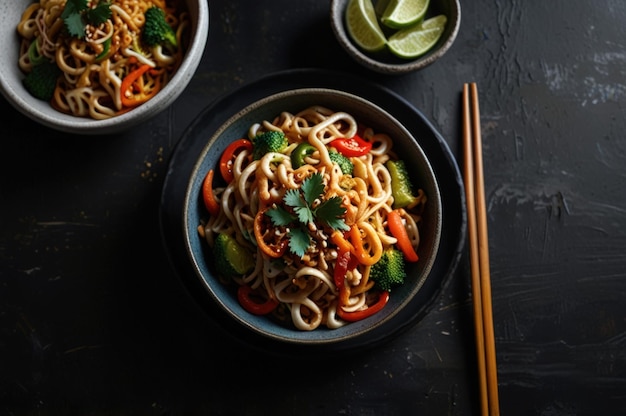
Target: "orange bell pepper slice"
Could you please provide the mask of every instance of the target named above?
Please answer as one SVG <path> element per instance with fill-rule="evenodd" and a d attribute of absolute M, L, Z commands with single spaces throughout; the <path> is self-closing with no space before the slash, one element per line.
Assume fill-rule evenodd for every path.
<path fill-rule="evenodd" d="M 207 210 L 210 214 L 214 216 L 219 214 L 220 209 L 219 205 L 216 200 L 213 190 L 213 180 L 214 172 L 212 168 L 208 172 L 203 181 L 202 188 L 202 195 L 204 204 Z"/>
<path fill-rule="evenodd" d="M 403 254 L 406 260 L 410 262 L 417 262 L 419 258 L 411 242 L 404 224 L 402 221 L 402 217 L 405 213 L 404 209 L 397 209 L 389 212 L 387 215 L 387 221 L 389 230 L 393 237 L 397 238 L 397 246 Z"/>

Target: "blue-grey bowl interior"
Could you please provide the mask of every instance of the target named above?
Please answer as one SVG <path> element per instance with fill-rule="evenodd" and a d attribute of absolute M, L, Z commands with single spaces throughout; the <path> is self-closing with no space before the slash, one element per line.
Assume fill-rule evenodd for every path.
<path fill-rule="evenodd" d="M 238 323 L 251 331 L 277 341 L 301 344 L 325 344 L 342 341 L 364 335 L 370 330 L 383 325 L 410 302 L 428 276 L 436 256 L 441 236 L 442 216 L 441 200 L 437 182 L 431 166 L 419 143 L 419 137 L 414 137 L 391 115 L 370 102 L 348 93 L 322 88 L 305 88 L 281 92 L 251 104 L 224 123 L 211 137 L 207 137 L 207 144 L 199 155 L 191 175 L 183 204 L 183 232 L 188 256 L 197 277 L 205 288 L 213 301 Z M 389 133 L 394 140 L 394 149 L 406 161 L 413 184 L 423 189 L 428 198 L 420 231 L 421 240 L 418 252 L 420 259 L 417 263 L 407 265 L 408 278 L 404 285 L 393 290 L 388 304 L 382 312 L 367 319 L 335 329 L 319 328 L 312 331 L 301 331 L 274 321 L 270 317 L 256 316 L 248 313 L 240 306 L 232 289 L 222 284 L 215 276 L 212 257 L 207 242 L 198 235 L 197 227 L 207 215 L 200 197 L 201 184 L 208 170 L 217 167 L 219 157 L 229 143 L 244 136 L 251 124 L 264 120 L 270 120 L 283 111 L 295 113 L 315 104 L 324 106 L 334 110 L 348 112 L 377 131 Z"/>

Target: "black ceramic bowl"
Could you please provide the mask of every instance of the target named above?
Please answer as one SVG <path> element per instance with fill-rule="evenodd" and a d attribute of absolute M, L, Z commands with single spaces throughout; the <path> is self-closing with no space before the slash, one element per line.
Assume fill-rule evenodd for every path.
<path fill-rule="evenodd" d="M 189 177 L 183 203 L 182 224 L 186 261 L 194 273 L 193 277 L 208 294 L 208 301 L 218 308 L 231 324 L 262 338 L 282 344 L 306 346 L 353 342 L 357 339 L 366 339 L 369 333 L 389 325 L 398 325 L 393 323 L 394 317 L 410 304 L 428 278 L 438 252 L 442 229 L 442 207 L 439 186 L 431 165 L 419 143 L 419 137 L 415 137 L 393 116 L 372 102 L 353 94 L 326 88 L 299 88 L 280 92 L 254 102 L 235 114 L 207 137 L 204 149 L 199 153 Z M 207 170 L 218 168 L 219 157 L 229 143 L 244 136 L 253 123 L 272 119 L 284 111 L 296 113 L 314 104 L 349 113 L 359 120 L 373 127 L 375 131 L 388 133 L 394 139 L 394 149 L 407 163 L 412 182 L 424 190 L 428 198 L 420 231 L 419 262 L 407 265 L 407 278 L 405 284 L 393 290 L 390 301 L 381 312 L 361 321 L 351 323 L 336 329 L 321 327 L 311 331 L 303 331 L 274 320 L 267 316 L 256 316 L 249 313 L 240 305 L 231 287 L 226 286 L 217 278 L 214 266 L 215 262 L 207 243 L 198 233 L 198 226 L 207 216 L 201 197 L 201 186 Z"/>
<path fill-rule="evenodd" d="M 353 42 L 347 31 L 345 23 L 345 11 L 349 0 L 331 0 L 330 17 L 332 30 L 338 42 L 353 59 L 363 66 L 376 72 L 392 75 L 399 75 L 422 69 L 430 65 L 439 59 L 447 52 L 454 42 L 460 27 L 461 15 L 461 9 L 459 0 L 431 0 L 429 4 L 429 10 L 426 17 L 442 14 L 447 17 L 447 24 L 442 36 L 434 47 L 426 53 L 414 59 L 403 59 L 396 56 L 386 49 L 373 53 L 369 53 L 362 50 Z"/>

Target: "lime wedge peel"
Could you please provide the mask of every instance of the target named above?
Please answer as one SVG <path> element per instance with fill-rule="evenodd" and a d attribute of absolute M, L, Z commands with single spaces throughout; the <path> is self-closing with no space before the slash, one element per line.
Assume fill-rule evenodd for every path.
<path fill-rule="evenodd" d="M 349 34 L 356 44 L 364 50 L 370 52 L 375 52 L 381 50 L 386 46 L 387 40 L 383 32 L 378 23 L 376 14 L 371 0 L 350 0 L 346 10 L 346 26 Z"/>
<path fill-rule="evenodd" d="M 395 56 L 405 59 L 413 59 L 424 55 L 436 45 L 444 32 L 447 22 L 447 17 L 443 14 L 428 18 L 424 17 L 430 4 L 430 0 L 375 0 L 376 8 L 372 0 L 349 0 L 345 13 L 346 28 L 349 36 L 358 47 L 366 52 L 378 52 L 386 47 Z M 383 31 L 379 23 L 377 11 L 385 5 L 385 11 L 380 20 L 388 32 L 387 34 Z M 394 24 L 404 26 L 400 29 L 390 27 L 384 20 L 385 16 L 395 22 Z M 412 16 L 410 21 L 401 22 L 400 16 L 408 16 Z"/>
<path fill-rule="evenodd" d="M 447 19 L 443 14 L 424 21 L 420 24 L 399 30 L 389 38 L 387 44 L 392 53 L 401 58 L 415 58 L 427 53 L 437 43 L 444 31 L 446 25 Z"/>
<path fill-rule="evenodd" d="M 381 17 L 381 22 L 387 27 L 395 29 L 402 29 L 413 25 L 421 21 L 425 16 L 429 6 L 429 0 L 391 0 L 386 7 Z"/>

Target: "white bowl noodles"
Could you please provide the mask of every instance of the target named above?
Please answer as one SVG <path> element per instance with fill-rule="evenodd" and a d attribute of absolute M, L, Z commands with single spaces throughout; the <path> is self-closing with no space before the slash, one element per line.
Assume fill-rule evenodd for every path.
<path fill-rule="evenodd" d="M 61 72 L 50 104 L 59 111 L 77 116 L 103 120 L 121 114 L 150 99 L 165 86 L 181 63 L 184 55 L 184 48 L 192 26 L 184 0 L 167 2 L 163 0 L 110 0 L 110 18 L 96 27 L 86 23 L 84 38 L 69 35 L 62 14 L 67 0 L 40 0 L 25 9 L 17 28 L 20 39 L 19 68 L 25 73 L 32 72 L 34 56 L 56 63 Z M 166 20 L 175 32 L 177 40 L 177 48 L 165 48 L 160 45 L 149 47 L 142 43 L 141 36 L 145 20 L 144 12 L 155 5 L 165 12 Z M 138 69 L 142 74 L 130 82 L 124 79 Z M 90 8 L 101 2 L 91 1 Z"/>
<path fill-rule="evenodd" d="M 390 293 L 378 289 L 370 275 L 370 270 L 388 248 L 397 248 L 398 239 L 389 231 L 388 216 L 393 211 L 399 213 L 412 247 L 416 250 L 419 245 L 419 230 L 427 197 L 416 185 L 414 202 L 405 208 L 393 208 L 392 177 L 386 165 L 387 160 L 397 161 L 399 156 L 393 152 L 393 139 L 383 132 L 376 132 L 358 122 L 351 114 L 318 106 L 312 106 L 296 114 L 284 112 L 271 121 L 260 121 L 249 127 L 248 137 L 251 141 L 259 133 L 272 130 L 284 132 L 289 144 L 282 152 L 270 152 L 255 161 L 248 146 L 232 157 L 232 178 L 226 186 L 213 188 L 212 194 L 219 208 L 218 212 L 199 225 L 198 231 L 212 248 L 219 233 L 225 233 L 234 238 L 254 259 L 255 266 L 248 274 L 223 281 L 245 287 L 261 302 L 275 302 L 278 306 L 270 313 L 278 318 L 292 323 L 299 330 L 310 331 L 322 326 L 332 329 L 338 328 L 353 320 L 345 317 L 361 315 L 365 317 L 387 301 L 382 298 Z M 316 174 L 322 178 L 323 190 L 315 205 L 338 196 L 345 211 L 340 219 L 346 225 L 341 229 L 334 229 L 323 222 L 311 221 L 304 228 L 311 242 L 303 256 L 293 253 L 287 242 L 294 233 L 293 225 L 276 225 L 267 214 L 270 209 L 285 206 L 285 195 L 294 190 L 301 191 L 305 182 Z M 358 132 L 359 136 L 372 145 L 370 150 L 362 155 L 349 157 L 354 167 L 352 174 L 345 174 L 330 157 L 334 139 L 352 137 Z M 297 146 L 305 141 L 316 149 L 308 153 L 302 166 L 293 166 L 291 156 Z M 345 252 L 349 252 L 350 264 L 337 280 L 336 270 Z"/>

